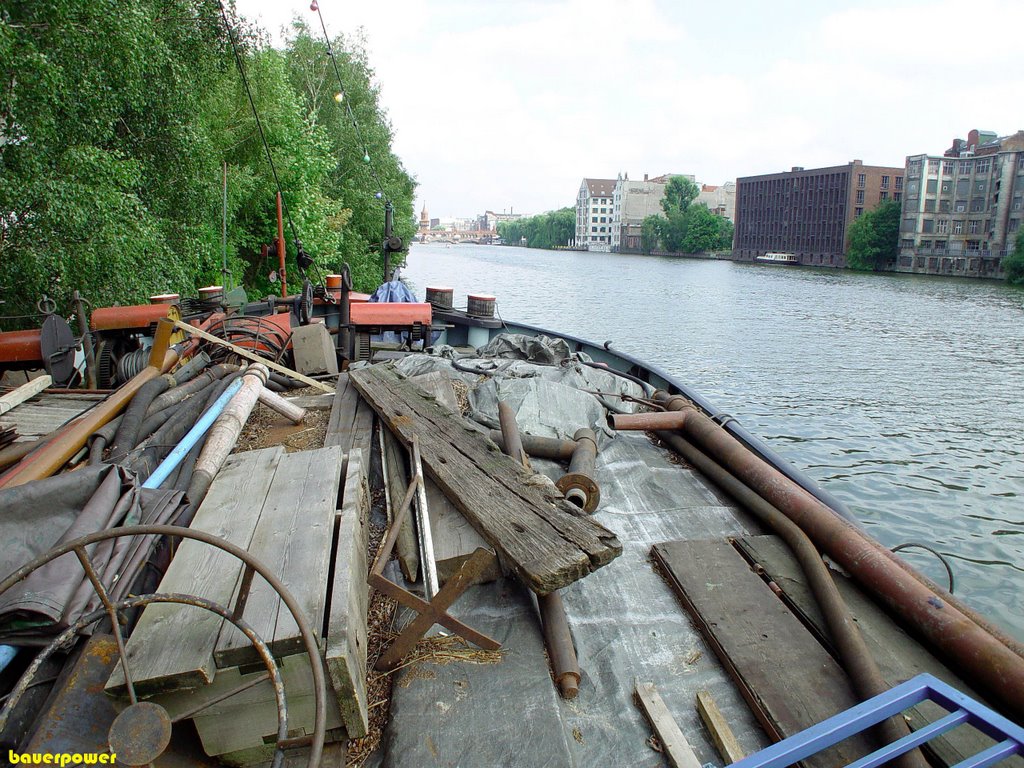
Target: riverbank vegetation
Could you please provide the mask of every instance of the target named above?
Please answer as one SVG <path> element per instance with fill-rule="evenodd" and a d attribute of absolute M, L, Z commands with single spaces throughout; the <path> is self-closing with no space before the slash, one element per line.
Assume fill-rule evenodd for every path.
<path fill-rule="evenodd" d="M 512 245 L 522 245 L 533 248 L 550 249 L 566 247 L 575 236 L 576 218 L 575 209 L 568 207 L 562 209 L 520 219 L 498 223 L 497 231 L 503 242 Z"/>
<path fill-rule="evenodd" d="M 1013 285 L 1024 286 L 1024 236 L 1018 234 L 1016 238 L 1014 248 L 1010 253 L 1003 261 L 1003 266 L 1007 282 Z"/>
<path fill-rule="evenodd" d="M 227 175 L 227 251 L 229 276 L 258 295 L 271 291 L 268 274 L 277 267 L 260 253 L 276 234 L 275 181 L 217 3 L 210 0 L 54 0 L 5 4 L 0 17 L 0 294 L 5 302 L 0 315 L 28 314 L 43 293 L 53 298 L 62 312 L 76 288 L 96 306 L 144 301 L 149 294 L 171 291 L 193 296 L 198 285 L 222 282 L 223 173 Z M 381 109 L 362 40 L 339 37 L 332 45 L 345 89 L 342 103 L 324 40 L 301 23 L 293 27 L 283 50 L 274 50 L 244 19 L 233 26 L 243 64 L 291 220 L 286 226 L 290 288 L 296 285 L 295 238 L 324 273 L 349 262 L 359 289 L 371 289 L 379 278 L 385 199 L 394 201 L 396 233 L 409 239 L 413 233 L 413 181 L 391 149 L 392 131 Z"/>
<path fill-rule="evenodd" d="M 700 191 L 695 183 L 682 176 L 672 176 L 667 183 L 661 205 L 665 216 L 652 215 L 644 219 L 641 232 L 642 248 L 646 253 L 658 249 L 672 253 L 704 253 L 710 251 L 732 249 L 733 225 L 727 218 L 714 215 L 705 205 L 694 202 Z"/>
<path fill-rule="evenodd" d="M 849 229 L 849 246 L 846 258 L 847 266 L 852 269 L 867 271 L 880 271 L 894 268 L 897 256 L 901 207 L 899 202 L 888 200 L 854 220 Z"/>

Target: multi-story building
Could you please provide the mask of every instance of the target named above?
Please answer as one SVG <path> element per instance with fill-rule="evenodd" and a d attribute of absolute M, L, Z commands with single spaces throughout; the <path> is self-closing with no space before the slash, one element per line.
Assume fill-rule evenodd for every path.
<path fill-rule="evenodd" d="M 732 182 L 727 182 L 721 185 L 702 185 L 701 190 L 695 202 L 704 205 L 714 214 L 734 221 L 735 217 L 736 193 L 736 184 Z"/>
<path fill-rule="evenodd" d="M 611 237 L 614 188 L 617 180 L 605 179 L 592 179 L 584 178 L 579 190 L 576 205 L 576 230 L 575 245 L 577 249 L 607 252 L 611 250 Z"/>
<path fill-rule="evenodd" d="M 517 214 L 509 212 L 497 213 L 489 210 L 478 217 L 477 227 L 482 230 L 496 231 L 498 223 L 505 222 L 514 221 L 522 217 L 522 214 Z"/>
<path fill-rule="evenodd" d="M 751 261 L 769 252 L 790 254 L 806 265 L 844 267 L 849 225 L 862 214 L 887 199 L 902 200 L 905 169 L 897 167 L 866 166 L 858 159 L 845 165 L 807 170 L 795 166 L 790 172 L 740 178 L 736 182 L 735 230 L 733 247 L 735 260 Z"/>
<path fill-rule="evenodd" d="M 966 140 L 957 138 L 943 155 L 913 155 L 906 158 L 906 193 L 903 203 L 897 271 L 919 273 L 998 278 L 1003 276 L 1002 259 L 1014 247 L 1024 209 L 1024 130 L 1000 139 L 996 134 L 972 130 Z"/>
<path fill-rule="evenodd" d="M 614 185 L 611 224 L 611 248 L 612 252 L 641 250 L 641 233 L 643 220 L 650 215 L 663 215 L 661 202 L 664 197 L 665 186 L 671 175 L 658 176 L 652 179 L 645 173 L 642 181 L 630 181 L 627 173 L 624 177 L 620 174 Z"/>

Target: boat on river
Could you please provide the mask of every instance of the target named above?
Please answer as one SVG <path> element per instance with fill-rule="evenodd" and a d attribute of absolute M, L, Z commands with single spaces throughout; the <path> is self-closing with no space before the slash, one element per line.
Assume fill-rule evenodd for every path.
<path fill-rule="evenodd" d="M 303 305 L 303 296 L 249 303 L 232 314 L 214 297 L 201 307 L 184 301 L 177 326 L 163 309 L 144 365 L 124 382 L 102 402 L 84 401 L 81 415 L 0 479 L 0 509 L 20 523 L 26 551 L 7 556 L 0 592 L 1 641 L 18 650 L 0 725 L 11 754 L 118 754 L 135 764 L 176 765 L 427 765 L 784 765 L 845 766 L 881 748 L 920 765 L 957 765 L 973 754 L 1019 766 L 1024 710 L 1024 660 L 1020 644 L 875 542 L 836 499 L 681 380 L 609 344 L 499 318 L 493 296 L 468 296 L 466 310 L 455 309 L 450 289 L 428 289 L 429 302 L 367 302 L 338 275 Z M 292 386 L 263 367 L 282 362 L 287 375 L 330 390 L 285 404 L 329 411 L 322 441 L 287 453 L 279 445 L 236 451 L 211 469 L 205 451 L 231 420 L 205 417 L 219 403 L 254 406 L 257 397 L 284 409 L 266 389 Z M 170 437 L 157 422 L 166 408 L 163 424 L 213 422 L 216 436 L 154 483 L 167 458 L 146 459 Z M 88 437 L 122 447 L 91 466 L 76 456 Z M 60 400 L 27 401 L 4 417 L 26 425 Z M 344 369 L 315 379 L 301 372 L 315 355 Z M 39 466 L 69 461 L 80 469 L 37 479 Z M 123 409 L 131 439 L 100 424 Z M 51 520 L 47 493 L 62 496 L 61 521 Z M 197 394 L 172 403 L 185 386 Z M 281 432 L 286 442 L 305 425 Z"/>
<path fill-rule="evenodd" d="M 800 264 L 799 257 L 792 253 L 776 252 L 767 252 L 754 257 L 754 261 L 760 263 L 785 265 L 792 266 L 796 266 Z"/>

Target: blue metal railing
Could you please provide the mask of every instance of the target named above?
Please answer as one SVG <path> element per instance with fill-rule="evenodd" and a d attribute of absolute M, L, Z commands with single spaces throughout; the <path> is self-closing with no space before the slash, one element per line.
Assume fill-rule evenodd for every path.
<path fill-rule="evenodd" d="M 906 682 L 733 764 L 730 768 L 784 768 L 828 748 L 926 700 L 934 702 L 950 712 L 946 716 L 850 764 L 847 768 L 875 768 L 964 723 L 970 724 L 996 741 L 994 745 L 958 763 L 954 768 L 985 768 L 1015 754 L 1024 754 L 1024 729 L 987 707 L 928 674 L 921 674 Z"/>

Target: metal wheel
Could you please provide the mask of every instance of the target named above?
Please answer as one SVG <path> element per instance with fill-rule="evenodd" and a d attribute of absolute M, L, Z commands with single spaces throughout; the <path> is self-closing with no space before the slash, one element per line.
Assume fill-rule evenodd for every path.
<path fill-rule="evenodd" d="M 130 705 L 117 716 L 108 733 L 108 742 L 121 761 L 131 765 L 147 765 L 161 755 L 169 744 L 172 723 L 192 717 L 203 709 L 268 679 L 272 682 L 278 713 L 278 732 L 273 767 L 278 768 L 284 762 L 284 749 L 309 746 L 308 768 L 319 766 L 326 729 L 326 688 L 324 671 L 316 640 L 294 597 L 269 569 L 243 549 L 209 533 L 171 525 L 127 526 L 98 532 L 63 544 L 40 556 L 8 576 L 0 585 L 0 595 L 40 567 L 71 551 L 77 556 L 103 607 L 69 627 L 40 652 L 21 678 L 0 712 L 0 730 L 45 659 L 57 651 L 72 644 L 77 633 L 104 617 L 110 618 L 129 697 Z M 254 680 L 172 720 L 164 708 L 154 703 L 138 700 L 129 667 L 118 615 L 121 611 L 160 602 L 171 602 L 192 605 L 220 615 L 240 629 L 253 645 L 267 669 L 267 676 Z M 246 564 L 241 588 L 233 610 L 193 595 L 152 593 L 113 603 L 98 577 L 86 547 L 104 540 L 137 535 L 162 535 L 196 540 L 228 552 Z M 314 731 L 310 737 L 289 740 L 285 693 L 280 671 L 266 643 L 242 618 L 252 579 L 257 572 L 279 594 L 295 620 L 309 661 L 313 679 L 315 704 Z"/>

